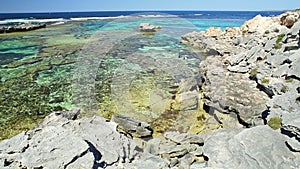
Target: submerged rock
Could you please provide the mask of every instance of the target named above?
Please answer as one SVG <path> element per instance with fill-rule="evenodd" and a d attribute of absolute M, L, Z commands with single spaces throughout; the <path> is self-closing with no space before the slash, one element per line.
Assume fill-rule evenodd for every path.
<path fill-rule="evenodd" d="M 193 78 L 185 78 L 187 79 L 183 79 L 179 85 L 178 90 L 175 96 L 175 102 L 173 105 L 173 109 L 176 110 L 184 111 L 189 110 L 194 110 L 198 108 L 199 93 L 198 92 L 198 85 L 199 83 L 197 79 Z"/>
<path fill-rule="evenodd" d="M 189 91 L 191 92 L 186 92 L 176 95 L 175 101 L 176 101 L 175 105 L 173 106 L 175 110 L 183 110 L 181 111 L 188 110 L 194 110 L 198 108 L 198 103 L 199 95 L 197 91 Z"/>

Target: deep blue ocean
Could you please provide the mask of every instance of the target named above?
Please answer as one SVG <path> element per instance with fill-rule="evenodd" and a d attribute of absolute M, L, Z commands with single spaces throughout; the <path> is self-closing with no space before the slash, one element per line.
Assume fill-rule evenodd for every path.
<path fill-rule="evenodd" d="M 195 26 L 199 30 L 205 30 L 211 27 L 221 27 L 223 30 L 227 27 L 238 27 L 242 25 L 245 21 L 250 19 L 259 14 L 263 16 L 272 16 L 281 14 L 284 11 L 102 11 L 100 12 L 60 12 L 38 13 L 0 13 L 0 26 L 7 26 L 22 23 L 46 23 L 50 24 L 64 22 L 90 20 L 96 19 L 104 21 L 100 24 L 104 24 L 107 20 L 111 21 L 116 19 L 125 18 L 128 16 L 133 16 L 141 18 L 145 17 L 166 18 L 166 17 L 173 18 L 180 18 L 185 20 L 189 22 Z"/>
<path fill-rule="evenodd" d="M 102 11 L 100 12 L 60 12 L 38 13 L 0 13 L 0 20 L 10 19 L 29 18 L 41 19 L 60 18 L 64 18 L 66 19 L 80 17 L 115 17 L 122 16 L 133 15 L 137 13 L 153 13 L 151 12 L 169 14 L 184 18 L 207 19 L 238 19 L 247 20 L 259 14 L 263 16 L 270 16 L 277 15 L 283 13 L 282 11 Z"/>

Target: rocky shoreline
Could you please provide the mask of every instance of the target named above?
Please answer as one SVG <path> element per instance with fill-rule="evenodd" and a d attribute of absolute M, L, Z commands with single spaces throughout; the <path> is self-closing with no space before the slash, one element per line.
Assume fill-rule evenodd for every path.
<path fill-rule="evenodd" d="M 212 113 L 223 113 L 230 114 L 237 117 L 242 124 L 247 127 L 255 126 L 267 121 L 271 118 L 277 116 L 281 117 L 284 125 L 293 117 L 297 116 L 300 109 L 299 100 L 299 88 L 300 72 L 299 68 L 300 54 L 299 46 L 300 46 L 299 36 L 300 23 L 299 18 L 300 12 L 288 12 L 276 17 L 267 17 L 257 16 L 243 25 L 239 28 L 228 28 L 223 31 L 218 28 L 211 28 L 204 32 L 194 32 L 186 35 L 182 38 L 184 43 L 188 43 L 194 46 L 202 48 L 207 56 L 205 60 L 201 62 L 200 66 L 201 72 L 206 81 L 202 87 L 204 94 L 204 101 Z M 285 18 L 292 18 L 293 23 L 291 26 L 291 21 L 286 21 Z"/>
<path fill-rule="evenodd" d="M 46 28 L 46 24 L 33 24 L 27 23 L 29 24 L 24 24 L 9 26 L 4 26 L 0 27 L 0 34 L 5 33 L 19 32 L 23 32 L 35 30 L 43 28 Z"/>
<path fill-rule="evenodd" d="M 299 140 L 300 120 L 299 116 L 300 106 L 300 94 L 299 90 L 300 84 L 300 71 L 299 67 L 300 61 L 300 11 L 294 12 L 287 12 L 279 16 L 273 17 L 263 17 L 259 15 L 252 19 L 246 22 L 239 28 L 228 28 L 223 31 L 219 28 L 211 28 L 206 31 L 189 33 L 182 38 L 183 43 L 187 43 L 203 50 L 206 55 L 206 59 L 200 63 L 201 72 L 206 82 L 202 85 L 203 95 L 203 99 L 207 112 L 214 115 L 218 122 L 229 128 L 247 128 L 251 128 L 241 132 L 252 130 L 268 125 L 281 135 L 282 142 L 291 152 L 295 153 L 297 161 L 297 168 L 299 168 L 299 151 L 300 145 Z M 280 168 L 273 160 L 269 167 L 265 166 L 257 166 L 257 168 Z M 253 136 L 249 135 L 249 138 L 245 137 L 244 140 L 252 139 L 252 142 L 262 144 Z M 235 168 L 238 166 L 222 164 L 217 167 L 229 168 Z M 263 142 L 268 142 L 272 143 L 274 139 L 267 139 Z M 282 168 L 295 168 L 292 164 Z M 208 161 L 209 166 L 216 167 L 216 165 Z M 266 136 L 265 130 L 261 130 L 261 135 Z M 257 149 L 257 151 L 263 153 L 264 149 Z M 274 143 L 274 147 L 280 143 Z M 215 159 L 222 158 L 214 156 Z"/>
<path fill-rule="evenodd" d="M 114 115 L 111 120 L 100 117 L 95 117 L 76 119 L 80 112 L 79 108 L 68 112 L 55 112 L 46 117 L 37 127 L 14 137 L 0 142 L 0 168 L 73 168 L 146 169 L 197 169 L 201 168 L 216 169 L 247 168 L 251 169 L 262 168 L 272 168 L 277 169 L 286 168 L 295 169 L 300 168 L 300 76 L 299 66 L 300 62 L 300 12 L 288 12 L 279 16 L 273 17 L 267 17 L 257 16 L 239 28 L 228 28 L 223 31 L 219 28 L 211 28 L 206 31 L 190 33 L 182 37 L 182 42 L 203 50 L 206 57 L 200 64 L 202 77 L 198 79 L 185 79 L 180 85 L 175 98 L 176 102 L 173 106 L 173 110 L 186 111 L 198 109 L 198 96 L 201 91 L 203 106 L 210 118 L 206 118 L 206 127 L 215 132 L 204 134 L 192 134 L 169 131 L 160 136 L 154 137 L 153 132 L 149 124 L 123 115 Z"/>

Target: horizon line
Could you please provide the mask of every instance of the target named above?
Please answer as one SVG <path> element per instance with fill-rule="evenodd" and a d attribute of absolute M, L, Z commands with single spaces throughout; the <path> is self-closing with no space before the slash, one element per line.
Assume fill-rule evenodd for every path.
<path fill-rule="evenodd" d="M 216 10 L 205 10 L 187 9 L 149 9 L 140 9 L 138 10 L 96 10 L 78 11 L 35 11 L 29 12 L 31 11 L 15 12 L 0 12 L 0 14 L 16 14 L 35 13 L 64 13 L 81 12 L 85 13 L 83 12 L 158 12 L 167 11 L 165 12 L 172 11 L 199 11 L 207 12 L 211 11 L 214 12 L 218 11 L 223 12 L 278 12 L 291 11 L 296 9 L 291 9 L 273 10 Z"/>

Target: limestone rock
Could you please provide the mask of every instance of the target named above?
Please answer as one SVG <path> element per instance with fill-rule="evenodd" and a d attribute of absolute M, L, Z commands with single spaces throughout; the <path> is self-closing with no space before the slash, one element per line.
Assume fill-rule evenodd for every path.
<path fill-rule="evenodd" d="M 236 114 L 227 114 L 221 113 L 215 110 L 214 113 L 214 117 L 220 124 L 223 128 L 240 129 L 244 127 L 244 126 L 240 124 L 238 120 L 237 120 L 238 118 Z M 253 119 L 255 119 L 254 117 Z"/>
<path fill-rule="evenodd" d="M 296 141 L 296 138 L 288 138 L 286 142 L 286 143 L 291 151 L 296 152 L 300 152 L 300 143 L 297 139 Z"/>
<path fill-rule="evenodd" d="M 207 35 L 215 38 L 221 36 L 221 35 L 223 32 L 221 28 L 210 27 L 210 28 L 206 30 L 206 33 Z"/>
<path fill-rule="evenodd" d="M 263 17 L 259 15 L 243 24 L 239 29 L 235 29 L 235 37 L 232 37 L 226 30 L 221 33 L 214 33 L 219 31 L 215 28 L 205 31 L 195 32 L 185 35 L 182 39 L 190 44 L 201 48 L 204 52 L 208 53 L 213 50 L 215 57 L 207 57 L 200 65 L 205 82 L 202 86 L 204 93 L 204 102 L 209 107 L 207 111 L 211 114 L 217 110 L 222 113 L 234 113 L 243 121 L 251 125 L 253 119 L 258 124 L 256 120 L 261 119 L 261 113 L 268 109 L 271 110 L 271 114 L 279 114 L 274 111 L 273 106 L 279 105 L 283 111 L 289 111 L 289 106 L 292 111 L 300 109 L 296 106 L 299 101 L 295 101 L 299 96 L 293 94 L 299 85 L 298 81 L 291 83 L 286 81 L 285 77 L 291 77 L 294 79 L 299 79 L 299 47 L 300 42 L 299 33 L 300 29 L 299 12 L 288 12 L 279 16 L 271 17 Z M 282 26 L 283 22 L 288 23 L 289 17 L 294 17 L 293 27 Z M 265 104 L 271 99 L 267 97 L 273 97 L 270 103 L 267 108 Z M 275 48 L 276 45 L 282 46 L 279 48 Z M 293 93 L 284 94 L 290 91 Z M 282 40 L 278 38 L 284 36 Z M 279 103 L 281 99 L 285 99 Z"/>
<path fill-rule="evenodd" d="M 185 92 L 180 94 L 177 94 L 175 100 L 175 105 L 173 105 L 173 108 L 176 110 L 183 110 L 181 111 L 190 110 L 194 110 L 198 108 L 198 102 L 199 96 L 198 92 L 194 90 L 194 91 Z"/>
<path fill-rule="evenodd" d="M 281 24 L 289 28 L 291 28 L 294 24 L 300 17 L 300 16 L 299 12 L 289 11 L 291 12 L 287 12 L 283 14 L 280 16 L 280 20 Z"/>
<path fill-rule="evenodd" d="M 194 78 L 186 78 L 188 79 L 183 79 L 179 85 L 177 93 L 180 93 L 178 94 L 191 91 L 197 90 L 197 83 L 198 83 L 196 79 Z"/>
<path fill-rule="evenodd" d="M 300 78 L 300 65 L 299 67 L 300 63 L 300 56 L 298 59 L 291 64 L 291 69 L 290 67 L 289 75 L 292 75 L 298 77 L 296 78 Z"/>
<path fill-rule="evenodd" d="M 183 36 L 182 37 L 182 43 L 186 43 L 198 47 L 203 50 L 203 51 L 207 56 L 214 55 L 223 55 L 232 51 L 236 51 L 236 53 L 239 53 L 239 48 L 235 46 L 232 45 L 232 42 L 228 43 L 229 40 L 230 42 L 236 33 L 232 33 L 232 31 L 227 31 L 219 32 L 220 29 L 216 28 L 212 28 L 209 30 L 205 31 L 195 32 L 189 33 Z M 222 36 L 215 37 L 220 34 Z M 236 29 L 233 30 L 237 31 Z M 208 35 L 213 35 L 211 36 Z"/>
<path fill-rule="evenodd" d="M 149 154 L 150 155 L 145 155 L 141 158 L 135 162 L 133 164 L 134 168 L 137 169 L 143 168 L 144 169 L 154 169 L 152 168 L 159 169 L 167 169 L 169 164 L 169 161 L 166 160 L 156 156 Z"/>
<path fill-rule="evenodd" d="M 126 137 L 116 132 L 116 124 L 108 121 L 101 117 L 84 118 L 77 120 L 71 120 L 67 118 L 68 116 L 57 112 L 52 114 L 37 127 L 25 133 L 22 133 L 10 139 L 0 142 L 0 159 L 4 159 L 5 163 L 1 163 L 1 168 L 75 168 L 81 166 L 84 168 L 102 167 L 116 163 L 121 162 L 129 161 L 133 159 L 137 153 L 135 143 Z"/>
<path fill-rule="evenodd" d="M 250 70 L 250 66 L 244 65 L 246 66 L 242 65 L 238 65 L 232 66 L 229 65 L 227 68 L 229 71 L 237 73 L 246 73 Z"/>
<path fill-rule="evenodd" d="M 179 166 L 178 164 L 179 168 L 190 168 L 191 165 L 196 157 L 192 154 L 188 154 L 186 155 L 181 158 L 180 159 Z"/>
<path fill-rule="evenodd" d="M 300 26 L 300 20 L 298 20 L 293 26 L 291 29 L 290 34 L 290 35 L 295 36 L 297 36 L 299 34 Z"/>
<path fill-rule="evenodd" d="M 172 158 L 175 157 L 181 157 L 187 154 L 188 152 L 188 147 L 185 145 L 175 145 L 167 146 L 161 145 L 160 147 L 159 154 L 164 155 L 162 154 L 166 154 Z"/>
<path fill-rule="evenodd" d="M 205 167 L 206 165 L 206 163 L 194 162 L 190 167 L 190 169 L 201 169 L 202 168 L 208 169 L 210 169 L 206 167 L 206 168 Z"/>
<path fill-rule="evenodd" d="M 139 27 L 140 31 L 143 32 L 155 32 L 160 29 L 162 28 L 159 26 L 154 26 L 149 23 L 141 23 Z"/>
<path fill-rule="evenodd" d="M 270 40 L 268 40 L 264 48 L 266 52 L 270 52 L 276 43 L 277 38 L 273 38 Z"/>
<path fill-rule="evenodd" d="M 204 109 L 211 115 L 207 120 L 206 127 L 216 130 L 220 127 L 229 128 L 241 128 L 240 124 L 250 127 L 257 126 L 253 128 L 245 130 L 222 130 L 216 132 L 226 131 L 217 138 L 206 140 L 204 145 L 207 149 L 212 150 L 209 156 L 209 167 L 220 168 L 299 168 L 300 161 L 299 156 L 294 156 L 289 150 L 296 152 L 300 149 L 298 143 L 294 141 L 300 139 L 300 121 L 298 117 L 300 108 L 300 82 L 299 65 L 300 30 L 299 11 L 287 12 L 279 16 L 271 17 L 263 17 L 259 15 L 243 24 L 240 28 L 233 31 L 225 31 L 218 33 L 217 29 L 212 28 L 208 31 L 193 32 L 182 37 L 182 41 L 192 45 L 201 49 L 207 57 L 200 64 L 200 71 L 205 80 L 201 88 L 203 92 Z M 292 138 L 285 140 L 282 135 L 263 125 L 271 118 L 276 116 L 282 118 L 282 124 L 281 133 Z M 287 163 L 283 163 L 286 158 L 290 158 Z M 212 148 L 216 145 L 223 145 L 218 148 Z M 258 142 L 260 143 L 257 147 L 253 146 Z M 216 141 L 215 145 L 209 143 Z M 269 148 L 272 146 L 276 145 L 276 148 Z M 277 141 L 273 141 L 273 136 Z M 281 150 L 284 154 L 279 154 Z M 279 151 L 276 149 L 279 145 Z M 263 152 L 258 155 L 257 152 Z M 288 145 L 289 149 L 285 146 Z"/>
<path fill-rule="evenodd" d="M 150 125 L 144 122 L 136 120 L 130 117 L 122 115 L 113 115 L 111 120 L 116 123 L 118 124 L 118 129 L 125 133 L 135 137 L 144 137 L 151 136 L 153 131 L 152 130 L 150 127 Z"/>
<path fill-rule="evenodd" d="M 242 52 L 243 53 L 240 53 L 236 55 L 230 60 L 230 64 L 233 65 L 237 65 L 238 64 L 246 58 L 246 53 Z"/>
<path fill-rule="evenodd" d="M 296 112 L 300 110 L 300 105 L 298 102 L 297 104 L 297 99 L 299 96 L 296 92 L 292 91 L 289 91 L 281 95 L 277 95 L 275 96 L 267 103 L 269 107 L 279 107 L 283 110 L 290 112 Z"/>
<path fill-rule="evenodd" d="M 229 72 L 222 68 L 222 62 L 216 57 L 210 57 L 200 64 L 202 72 L 206 74 L 206 82 L 203 87 L 205 97 L 210 99 L 204 100 L 207 105 L 214 108 L 220 112 L 228 113 L 232 113 L 236 112 L 240 118 L 246 122 L 251 124 L 251 119 L 256 116 L 258 116 L 268 108 L 264 105 L 268 99 L 267 95 L 257 89 L 255 81 L 250 81 L 248 76 L 243 74 L 233 73 Z"/>
<path fill-rule="evenodd" d="M 165 138 L 166 138 L 173 141 L 178 144 L 189 144 L 187 143 L 193 144 L 197 144 L 201 145 L 204 144 L 203 138 L 202 137 L 198 135 L 185 133 L 173 132 L 167 132 L 164 134 Z"/>
<path fill-rule="evenodd" d="M 261 33 L 261 34 L 265 32 L 265 30 L 268 30 L 268 28 L 274 21 L 269 17 L 262 17 L 261 15 L 257 15 L 252 19 L 245 22 L 241 27 L 241 31 L 246 32 L 252 33 L 257 32 Z"/>
<path fill-rule="evenodd" d="M 287 168 L 299 168 L 299 164 L 295 163 L 297 157 L 293 153 L 289 151 L 284 142 L 284 137 L 278 133 L 267 126 L 260 126 L 252 128 L 243 130 L 235 130 L 223 129 L 216 132 L 212 134 L 205 140 L 205 144 L 203 148 L 204 153 L 209 159 L 208 163 L 208 167 L 219 168 L 236 168 L 240 169 L 245 168 L 251 169 L 262 168 L 272 168 L 276 169 Z"/>
<path fill-rule="evenodd" d="M 158 155 L 159 149 L 159 145 L 161 144 L 161 140 L 158 138 L 154 138 L 150 140 L 147 142 L 147 145 L 145 149 L 144 148 L 144 152 L 149 153 L 154 155 Z"/>

